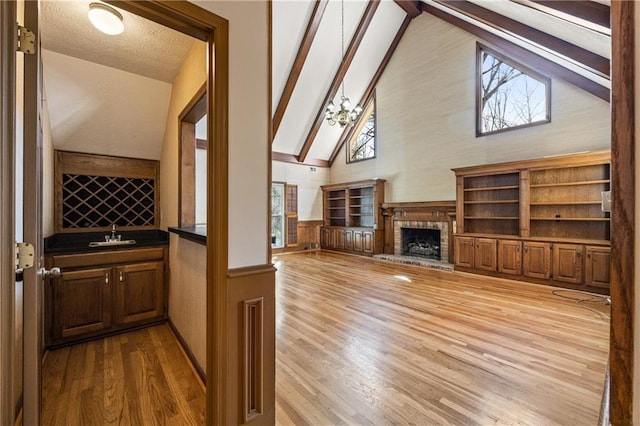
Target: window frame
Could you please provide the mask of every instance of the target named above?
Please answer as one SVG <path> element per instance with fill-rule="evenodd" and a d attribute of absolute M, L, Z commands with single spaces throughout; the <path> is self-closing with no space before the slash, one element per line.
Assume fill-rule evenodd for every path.
<path fill-rule="evenodd" d="M 347 141 L 345 150 L 346 154 L 346 163 L 349 164 L 375 159 L 377 156 L 377 130 L 376 97 L 375 92 L 368 103 L 366 103 L 365 107 L 356 124 L 353 132 Z M 351 159 L 351 147 L 353 142 L 357 139 L 372 113 L 374 114 L 374 121 L 373 156 L 360 159 Z"/>
<path fill-rule="evenodd" d="M 551 123 L 551 108 L 552 104 L 551 99 L 551 90 L 552 82 L 551 78 L 537 71 L 530 67 L 510 58 L 494 48 L 489 47 L 477 41 L 476 46 L 476 70 L 475 74 L 476 82 L 475 104 L 476 114 L 476 137 L 482 137 L 501 133 L 513 130 L 520 129 Z M 483 64 L 482 57 L 482 52 L 486 52 L 510 66 L 523 72 L 529 77 L 539 81 L 545 85 L 545 100 L 546 106 L 545 119 L 531 123 L 526 123 L 521 125 L 483 132 L 482 127 L 482 68 Z"/>

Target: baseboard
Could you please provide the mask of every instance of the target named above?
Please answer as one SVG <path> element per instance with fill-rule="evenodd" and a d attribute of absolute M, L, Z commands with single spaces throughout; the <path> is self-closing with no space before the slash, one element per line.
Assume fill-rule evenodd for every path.
<path fill-rule="evenodd" d="M 174 334 L 180 345 L 184 353 L 190 362 L 192 367 L 202 382 L 205 387 L 206 385 L 206 375 L 203 369 L 202 369 L 193 353 L 189 347 L 186 341 L 180 333 L 175 325 L 172 321 L 171 318 L 167 318 L 167 323 Z"/>

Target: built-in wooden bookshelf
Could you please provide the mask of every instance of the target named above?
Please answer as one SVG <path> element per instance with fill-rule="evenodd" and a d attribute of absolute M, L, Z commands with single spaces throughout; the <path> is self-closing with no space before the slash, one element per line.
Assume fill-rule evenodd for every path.
<path fill-rule="evenodd" d="M 454 262 L 459 269 L 514 275 L 521 275 L 525 278 L 543 279 L 553 283 L 568 283 L 571 287 L 591 286 L 606 289 L 603 276 L 608 275 L 608 256 L 610 233 L 610 214 L 602 209 L 602 192 L 610 190 L 610 151 L 595 152 L 454 169 L 457 188 L 456 212 L 457 234 L 454 240 Z M 496 244 L 488 244 L 493 239 Z"/>
<path fill-rule="evenodd" d="M 384 179 L 371 179 L 369 180 L 322 186 L 323 194 L 323 226 L 321 230 L 321 248 L 368 254 L 380 253 L 383 249 L 384 225 L 380 207 L 384 199 Z"/>

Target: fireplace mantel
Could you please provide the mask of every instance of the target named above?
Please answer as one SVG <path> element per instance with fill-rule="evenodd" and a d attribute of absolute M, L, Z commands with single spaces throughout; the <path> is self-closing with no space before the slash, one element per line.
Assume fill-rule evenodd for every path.
<path fill-rule="evenodd" d="M 402 202 L 388 202 L 381 205 L 382 213 L 385 220 L 385 231 L 384 254 L 395 254 L 397 243 L 395 240 L 399 233 L 399 227 L 405 225 L 409 222 L 422 222 L 441 223 L 436 227 L 440 228 L 446 222 L 448 244 L 446 244 L 448 253 L 442 253 L 443 259 L 452 260 L 453 256 L 452 236 L 455 231 L 454 223 L 456 210 L 456 204 L 455 200 L 444 201 Z"/>

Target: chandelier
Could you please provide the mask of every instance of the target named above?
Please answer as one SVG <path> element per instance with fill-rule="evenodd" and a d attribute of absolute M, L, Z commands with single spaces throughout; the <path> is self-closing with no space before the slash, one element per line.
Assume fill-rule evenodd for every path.
<path fill-rule="evenodd" d="M 332 126 L 339 122 L 341 129 L 347 125 L 351 126 L 356 122 L 363 109 L 359 103 L 352 111 L 350 100 L 344 94 L 344 77 L 341 83 L 341 101 L 339 105 L 339 109 L 338 110 L 332 100 L 328 102 L 325 112 L 325 117 L 329 124 Z M 342 58 L 344 62 L 344 0 L 342 0 L 341 7 L 342 7 L 341 16 L 341 38 Z"/>

